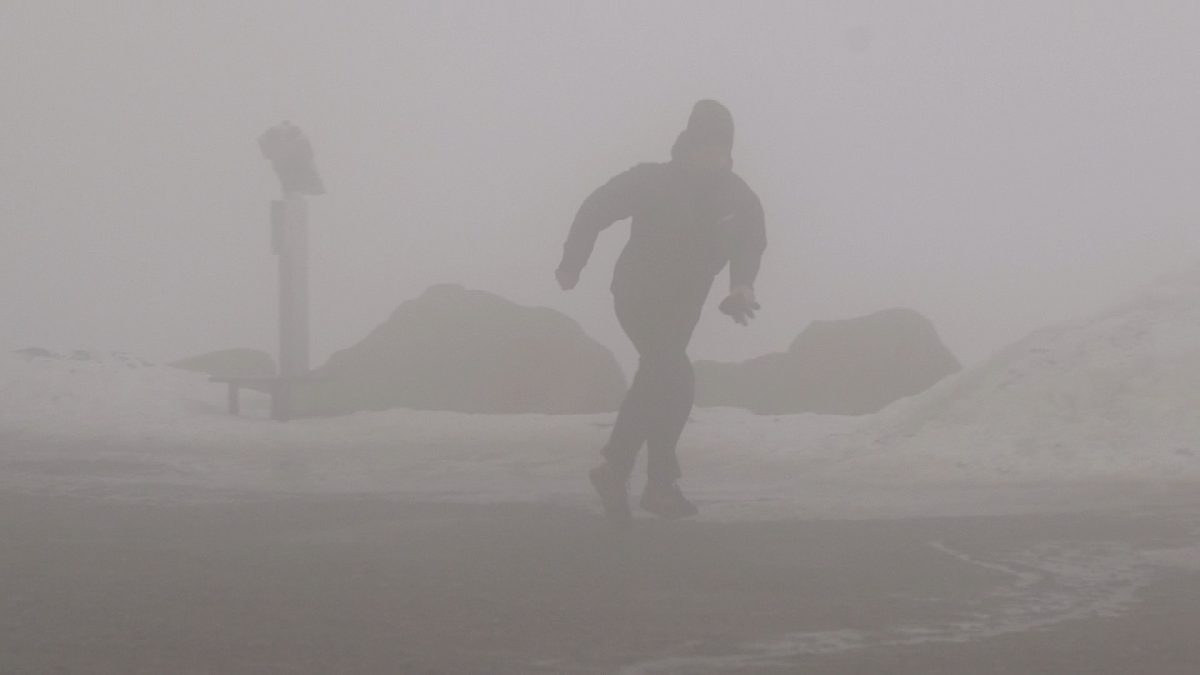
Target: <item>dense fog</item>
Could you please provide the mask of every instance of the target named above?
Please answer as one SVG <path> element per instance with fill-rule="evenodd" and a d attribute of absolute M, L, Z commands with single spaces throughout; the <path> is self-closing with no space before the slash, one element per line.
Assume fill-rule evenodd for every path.
<path fill-rule="evenodd" d="M 1200 3 L 1075 0 L 823 2 L 567 1 L 0 0 L 0 672 L 7 673 L 964 673 L 1197 674 L 1200 618 L 1200 191 Z"/>
<path fill-rule="evenodd" d="M 756 289 L 764 309 L 750 330 L 726 321 L 710 308 L 691 347 L 696 358 L 737 360 L 784 347 L 810 320 L 848 317 L 890 307 L 911 307 L 931 318 L 950 348 L 966 363 L 975 363 L 1035 328 L 1100 309 L 1195 256 L 1197 75 L 1200 9 L 1189 3 L 1065 2 L 864 2 L 508 2 L 306 3 L 6 2 L 0 9 L 0 114 L 3 246 L 0 250 L 0 340 L 9 345 L 126 350 L 157 361 L 232 346 L 274 349 L 274 262 L 268 247 L 267 206 L 279 189 L 253 141 L 265 128 L 287 118 L 307 131 L 330 194 L 313 200 L 313 345 L 315 362 L 361 338 L 400 304 L 435 283 L 453 282 L 566 312 L 630 366 L 634 355 L 612 318 L 607 280 L 628 228 L 605 231 L 575 295 L 562 295 L 552 276 L 571 217 L 591 188 L 640 161 L 664 161 L 695 100 L 712 97 L 730 107 L 737 125 L 734 166 L 763 199 L 770 245 Z"/>

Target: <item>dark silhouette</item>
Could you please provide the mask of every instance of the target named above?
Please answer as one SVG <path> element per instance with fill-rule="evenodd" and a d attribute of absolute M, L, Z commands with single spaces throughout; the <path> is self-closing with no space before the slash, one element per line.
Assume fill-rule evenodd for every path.
<path fill-rule="evenodd" d="M 752 291 L 766 244 L 763 211 L 758 197 L 732 169 L 733 120 L 728 110 L 717 101 L 703 100 L 695 104 L 687 125 L 674 144 L 669 163 L 643 163 L 615 177 L 591 194 L 583 203 L 571 227 L 556 276 L 563 290 L 574 288 L 600 231 L 619 220 L 632 217 L 631 236 L 617 263 L 611 286 L 618 320 L 640 355 L 639 366 L 603 452 L 606 462 L 589 473 L 607 514 L 618 525 L 631 522 L 626 486 L 642 444 L 647 446 L 647 483 L 639 505 L 644 509 L 665 518 L 694 516 L 697 508 L 683 496 L 676 483 L 681 475 L 675 449 L 694 401 L 694 375 L 686 350 L 716 275 L 729 264 L 730 294 L 719 305 L 721 311 L 745 326 L 759 307 Z"/>
<path fill-rule="evenodd" d="M 287 120 L 261 134 L 258 139 L 259 146 L 263 156 L 270 161 L 281 183 L 281 187 L 284 194 L 294 193 L 308 195 L 325 195 L 325 188 L 315 166 L 312 147 L 307 137 L 301 129 Z"/>

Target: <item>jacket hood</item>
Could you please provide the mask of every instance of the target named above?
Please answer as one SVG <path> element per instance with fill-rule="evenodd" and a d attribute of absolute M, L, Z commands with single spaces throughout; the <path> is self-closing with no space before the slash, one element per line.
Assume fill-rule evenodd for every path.
<path fill-rule="evenodd" d="M 678 136 L 671 150 L 672 160 L 678 160 L 686 150 L 696 147 L 707 147 L 714 146 L 722 148 L 731 158 L 734 135 L 734 125 L 731 113 L 725 106 L 714 100 L 706 99 L 697 102 L 692 109 L 687 126 Z"/>

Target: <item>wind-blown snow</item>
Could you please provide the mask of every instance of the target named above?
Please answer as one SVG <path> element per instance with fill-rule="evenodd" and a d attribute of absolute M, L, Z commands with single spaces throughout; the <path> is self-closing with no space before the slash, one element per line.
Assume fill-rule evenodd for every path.
<path fill-rule="evenodd" d="M 1200 278 L 1200 269 L 1163 281 L 1142 296 L 1103 315 L 1042 330 L 980 365 L 878 414 L 860 418 L 808 415 L 764 417 L 733 409 L 697 409 L 680 445 L 688 489 L 724 516 L 763 516 L 779 510 L 850 515 L 894 508 L 887 491 L 912 495 L 914 485 L 942 484 L 941 498 L 970 502 L 972 486 L 1064 483 L 1111 480 L 1200 480 Z M 90 489 L 152 484 L 235 491 L 326 493 L 412 493 L 467 499 L 582 499 L 588 494 L 583 472 L 595 462 L 613 416 L 477 415 L 402 410 L 280 423 L 268 421 L 266 396 L 243 392 L 243 418 L 226 415 L 224 386 L 208 382 L 207 376 L 146 364 L 125 355 L 85 354 L 55 358 L 7 351 L 0 360 L 0 485 L 25 489 Z M 846 488 L 873 485 L 873 501 Z"/>
<path fill-rule="evenodd" d="M 989 362 L 942 383 L 921 396 L 897 404 L 863 426 L 864 436 L 871 438 L 873 451 L 848 461 L 839 469 L 849 474 L 884 478 L 917 472 L 928 478 L 974 477 L 996 479 L 1196 478 L 1200 473 L 1200 325 L 1200 268 L 1165 279 L 1133 300 L 1098 316 L 1041 330 L 1000 353 Z"/>

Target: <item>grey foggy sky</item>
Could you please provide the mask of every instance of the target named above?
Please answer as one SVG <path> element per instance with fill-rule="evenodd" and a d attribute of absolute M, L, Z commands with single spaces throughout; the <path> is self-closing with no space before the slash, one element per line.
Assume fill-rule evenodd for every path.
<path fill-rule="evenodd" d="M 330 195 L 312 200 L 314 352 L 317 360 L 358 340 L 402 302 L 434 283 L 456 282 L 566 311 L 628 363 L 632 355 L 611 314 L 607 284 L 627 226 L 605 231 L 580 286 L 570 295 L 557 290 L 552 274 L 573 212 L 592 187 L 637 162 L 664 160 L 695 99 L 715 97 L 731 108 L 738 126 L 734 167 L 761 194 L 771 243 L 757 287 L 765 309 L 750 330 L 735 326 L 710 307 L 693 341 L 693 357 L 737 359 L 783 348 L 808 321 L 907 305 L 929 315 L 958 356 L 973 362 L 1042 325 L 1093 311 L 1197 256 L 1197 127 L 1200 123 L 1200 6 L 1189 2 L 1040 2 L 411 2 L 305 3 L 283 2 L 7 2 L 0 6 L 0 185 L 0 309 L 0 341 L 13 346 L 124 349 L 158 360 L 237 345 L 274 349 L 275 260 L 269 253 L 265 211 L 278 186 L 254 142 L 262 129 L 288 118 L 309 132 Z"/>

